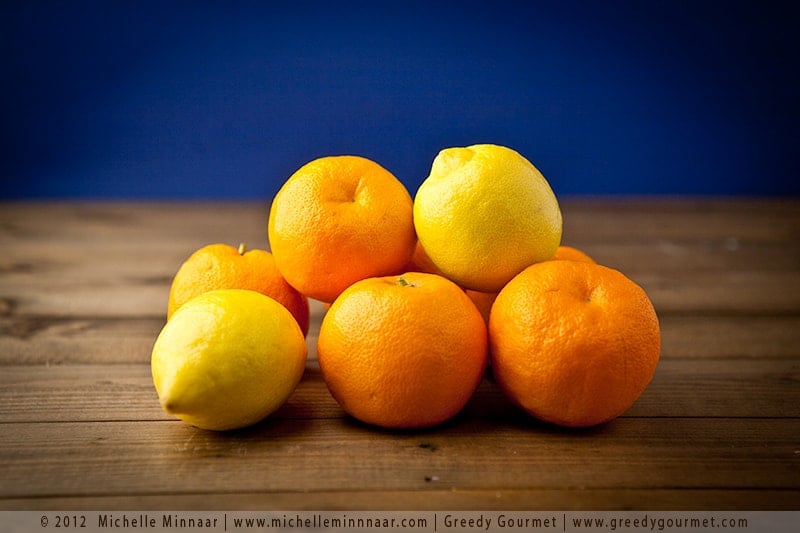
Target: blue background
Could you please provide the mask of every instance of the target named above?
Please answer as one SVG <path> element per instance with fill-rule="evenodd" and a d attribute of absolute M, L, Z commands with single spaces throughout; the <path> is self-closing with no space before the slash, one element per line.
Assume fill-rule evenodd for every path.
<path fill-rule="evenodd" d="M 788 2 L 631 1 L 473 2 L 264 2 L 220 1 L 56 2 L 23 0 L 2 3 L 0 198 L 269 199 L 294 169 L 319 156 L 348 153 L 370 157 L 392 171 L 414 194 L 439 149 L 481 142 L 504 144 L 520 151 L 544 173 L 557 194 L 799 194 L 798 19 Z"/>

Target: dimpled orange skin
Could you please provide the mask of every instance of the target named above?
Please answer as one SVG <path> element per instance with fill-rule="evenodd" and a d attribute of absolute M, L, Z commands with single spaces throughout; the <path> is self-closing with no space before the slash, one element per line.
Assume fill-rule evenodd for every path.
<path fill-rule="evenodd" d="M 486 326 L 479 312 L 459 286 L 436 274 L 410 272 L 402 275 L 363 280 L 350 287 L 337 298 L 323 319 L 318 342 L 318 359 L 323 376 L 332 395 L 348 414 L 366 423 L 387 428 L 419 428 L 435 426 L 455 416 L 466 404 L 482 379 L 488 359 Z"/>
<path fill-rule="evenodd" d="M 305 335 L 309 332 L 309 304 L 307 298 L 290 286 L 277 269 L 273 256 L 268 251 L 257 249 L 247 250 L 243 244 L 238 248 L 225 244 L 218 243 L 204 246 L 193 253 L 181 266 L 173 279 L 169 293 L 167 315 L 168 320 L 178 308 L 194 297 L 206 292 L 217 289 L 247 289 L 262 293 L 276 300 L 289 310 Z"/>
<path fill-rule="evenodd" d="M 548 261 L 530 266 L 514 278 L 499 292 L 491 311 L 489 325 L 491 364 L 496 381 L 507 397 L 533 416 L 547 422 L 570 427 L 587 427 L 610 421 L 630 408 L 651 381 L 660 357 L 660 331 L 657 315 L 644 290 L 618 271 L 592 263 L 569 261 Z"/>
<path fill-rule="evenodd" d="M 466 289 L 465 291 L 479 309 L 485 320 L 488 325 L 491 308 L 496 298 L 498 293 L 489 293 Z M 579 261 L 591 263 L 595 263 L 594 259 L 581 250 L 576 248 L 564 245 L 560 245 L 557 249 L 555 255 L 552 260 L 562 260 Z"/>
<path fill-rule="evenodd" d="M 374 161 L 358 156 L 344 155 L 319 158 L 301 167 L 286 181 L 274 198 L 269 214 L 268 233 L 270 246 L 279 270 L 291 285 L 307 296 L 325 302 L 331 302 L 352 283 L 364 278 L 400 273 L 411 258 L 416 240 L 412 215 L 412 199 L 405 187 L 395 176 Z"/>

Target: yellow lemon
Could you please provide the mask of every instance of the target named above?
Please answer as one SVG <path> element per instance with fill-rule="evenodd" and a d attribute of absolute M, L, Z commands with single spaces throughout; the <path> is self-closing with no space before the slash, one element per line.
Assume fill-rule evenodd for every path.
<path fill-rule="evenodd" d="M 490 144 L 478 144 L 466 147 L 449 148 L 441 151 L 433 161 L 430 174 L 419 187 L 414 200 L 413 219 L 420 244 L 434 264 L 448 277 L 465 288 L 489 293 L 497 292 L 514 276 L 533 263 L 552 259 L 561 241 L 562 217 L 556 197 L 549 184 L 537 168 L 519 153 L 507 147 Z"/>
<path fill-rule="evenodd" d="M 156 339 L 151 356 L 152 377 L 163 409 L 191 425 L 210 430 L 228 430 L 252 425 L 272 413 L 285 403 L 300 381 L 305 367 L 307 348 L 302 331 L 289 311 L 274 299 L 254 291 L 238 289 L 220 289 L 207 292 L 188 301 L 173 314 Z"/>

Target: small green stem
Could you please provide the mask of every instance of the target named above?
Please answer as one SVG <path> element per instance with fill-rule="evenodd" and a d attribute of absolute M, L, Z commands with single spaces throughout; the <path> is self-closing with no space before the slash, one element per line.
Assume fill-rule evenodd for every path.
<path fill-rule="evenodd" d="M 237 250 L 240 255 L 244 255 L 246 251 L 246 244 L 244 243 L 240 243 Z"/>
<path fill-rule="evenodd" d="M 399 285 L 405 287 L 414 287 L 415 285 L 409 282 L 402 276 L 398 278 L 397 283 Z"/>

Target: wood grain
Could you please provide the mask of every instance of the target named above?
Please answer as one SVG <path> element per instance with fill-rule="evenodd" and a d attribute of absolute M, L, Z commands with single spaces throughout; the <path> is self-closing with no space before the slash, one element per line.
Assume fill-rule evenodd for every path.
<path fill-rule="evenodd" d="M 665 360 L 661 362 L 650 386 L 624 417 L 800 417 L 800 365 L 795 361 L 781 359 L 753 360 Z M 0 420 L 4 422 L 32 422 L 165 420 L 172 419 L 161 411 L 152 382 L 149 365 L 103 365 L 5 366 L 0 377 Z M 317 364 L 309 363 L 302 381 L 295 393 L 273 417 L 282 418 L 332 418 L 345 416 L 327 390 Z M 520 417 L 521 413 L 507 402 L 490 376 L 483 381 L 465 410 L 468 416 L 496 419 Z"/>
<path fill-rule="evenodd" d="M 149 363 L 153 342 L 164 324 L 165 318 L 80 318 L 37 316 L 0 316 L 0 366 L 13 365 L 110 364 Z M 660 318 L 663 359 L 687 358 L 698 359 L 796 359 L 798 352 L 798 332 L 800 328 L 800 316 L 788 315 L 767 316 L 685 315 L 664 314 Z M 316 360 L 316 340 L 322 311 L 314 311 L 312 315 L 308 338 L 309 360 Z"/>
<path fill-rule="evenodd" d="M 54 495 L 0 499 L 0 509 L 57 510 L 199 510 L 218 509 L 234 511 L 239 510 L 312 510 L 437 510 L 564 511 L 579 510 L 718 511 L 762 511 L 796 509 L 800 490 L 790 489 L 646 489 L 535 488 L 486 490 L 461 488 L 430 489 L 420 490 L 322 490 L 300 491 L 203 492 L 163 494 L 136 494 L 118 495 L 94 494 L 90 497 L 78 496 L 66 497 Z"/>
<path fill-rule="evenodd" d="M 0 263 L 0 313 L 72 316 L 162 317 L 169 282 L 182 261 L 194 250 L 210 242 L 247 243 L 252 247 L 268 247 L 265 230 L 267 213 L 263 204 L 44 204 L 4 203 L 0 212 L 0 245 L 6 250 Z M 580 246 L 603 264 L 623 271 L 646 289 L 660 312 L 791 312 L 800 306 L 800 201 L 696 201 L 675 199 L 656 201 L 564 201 L 564 243 Z"/>
<path fill-rule="evenodd" d="M 177 421 L 115 422 L 20 423 L 0 435 L 0 466 L 5 474 L 0 489 L 5 496 L 14 498 L 68 494 L 84 496 L 161 493 L 224 493 L 232 491 L 361 491 L 449 489 L 484 490 L 523 489 L 665 489 L 688 488 L 800 490 L 800 469 L 796 438 L 800 431 L 800 419 L 703 419 L 681 418 L 660 419 L 656 425 L 645 419 L 619 419 L 602 427 L 576 432 L 515 421 L 460 418 L 434 430 L 417 432 L 386 432 L 363 426 L 348 419 L 328 419 L 272 419 L 246 430 L 225 434 L 197 430 Z M 687 460 L 704 466 L 693 471 L 685 469 Z"/>
<path fill-rule="evenodd" d="M 704 198 L 566 198 L 561 200 L 565 243 L 582 248 L 603 264 L 620 269 L 645 288 L 657 308 L 662 332 L 662 358 L 652 383 L 632 408 L 615 422 L 586 430 L 564 430 L 536 422 L 508 402 L 488 374 L 463 412 L 454 421 L 426 431 L 385 431 L 360 424 L 347 417 L 328 393 L 316 362 L 316 338 L 325 307 L 313 300 L 309 360 L 303 381 L 288 402 L 269 419 L 249 429 L 227 433 L 204 432 L 190 427 L 162 412 L 150 378 L 149 359 L 153 341 L 163 325 L 169 280 L 192 250 L 214 241 L 266 248 L 267 203 L 0 202 L 0 472 L 0 509 L 685 509 L 800 509 L 800 219 L 800 199 Z"/>

